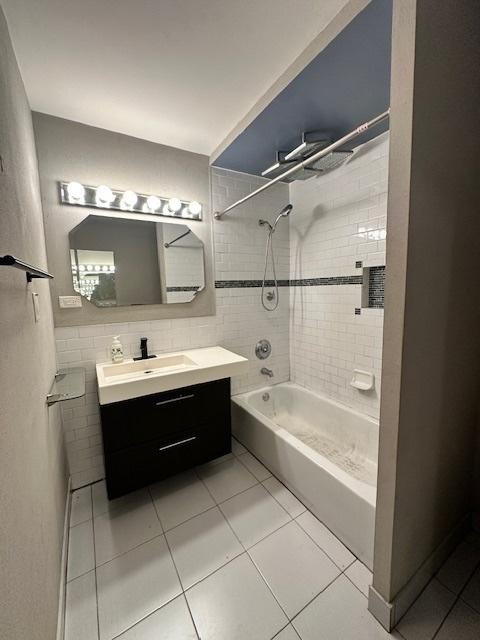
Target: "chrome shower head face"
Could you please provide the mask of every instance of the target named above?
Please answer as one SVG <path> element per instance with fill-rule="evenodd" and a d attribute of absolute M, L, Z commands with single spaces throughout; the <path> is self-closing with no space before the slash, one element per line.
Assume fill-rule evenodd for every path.
<path fill-rule="evenodd" d="M 293 204 L 287 204 L 282 210 L 277 217 L 273 225 L 273 229 L 274 231 L 277 225 L 277 224 L 282 217 L 288 217 L 290 214 L 293 208 Z"/>

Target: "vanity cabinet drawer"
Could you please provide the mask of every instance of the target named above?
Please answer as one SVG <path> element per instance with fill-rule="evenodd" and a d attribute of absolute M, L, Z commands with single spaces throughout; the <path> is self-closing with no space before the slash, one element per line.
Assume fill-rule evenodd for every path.
<path fill-rule="evenodd" d="M 110 499 L 117 497 L 133 490 L 162 479 L 230 452 L 231 448 L 231 439 L 230 425 L 226 425 L 221 421 L 216 424 L 212 424 L 203 428 L 194 428 L 179 432 L 173 437 L 156 439 L 142 445 L 125 450 L 105 455 L 107 490 Z"/>
<path fill-rule="evenodd" d="M 230 379 L 219 380 L 219 381 L 172 390 L 139 398 L 101 406 L 101 414 L 105 454 L 174 434 L 202 425 L 206 425 L 220 417 L 230 421 Z"/>

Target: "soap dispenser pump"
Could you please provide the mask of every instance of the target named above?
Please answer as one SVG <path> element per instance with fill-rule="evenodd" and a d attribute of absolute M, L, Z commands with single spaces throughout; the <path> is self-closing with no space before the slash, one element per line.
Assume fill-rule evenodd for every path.
<path fill-rule="evenodd" d="M 123 361 L 123 348 L 121 343 L 119 339 L 120 336 L 114 336 L 111 347 L 111 358 L 113 363 L 119 363 Z"/>

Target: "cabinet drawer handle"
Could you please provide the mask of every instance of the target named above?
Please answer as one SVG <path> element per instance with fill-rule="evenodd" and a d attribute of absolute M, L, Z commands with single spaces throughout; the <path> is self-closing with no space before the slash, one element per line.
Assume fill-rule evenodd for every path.
<path fill-rule="evenodd" d="M 168 449 L 174 447 L 184 444 L 188 442 L 196 440 L 196 436 L 192 436 L 194 437 L 187 438 L 177 442 L 164 446 L 159 448 L 159 451 L 163 451 Z"/>
<path fill-rule="evenodd" d="M 156 406 L 159 406 L 179 401 L 189 399 L 194 397 L 194 394 L 188 394 L 190 395 L 180 396 L 163 401 L 155 402 Z"/>

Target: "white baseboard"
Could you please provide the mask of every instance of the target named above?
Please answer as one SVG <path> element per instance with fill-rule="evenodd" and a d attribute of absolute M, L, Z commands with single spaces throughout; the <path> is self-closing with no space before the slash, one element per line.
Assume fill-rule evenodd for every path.
<path fill-rule="evenodd" d="M 455 548 L 471 528 L 471 515 L 467 514 L 455 527 L 416 572 L 391 602 L 387 602 L 371 585 L 369 589 L 368 609 L 387 631 L 392 630 L 415 601 Z"/>
<path fill-rule="evenodd" d="M 68 548 L 69 536 L 69 526 L 72 496 L 71 489 L 71 477 L 69 477 L 67 489 L 64 524 L 62 551 L 61 562 L 58 606 L 57 627 L 56 640 L 64 640 L 65 614 L 66 577 L 67 573 Z"/>

